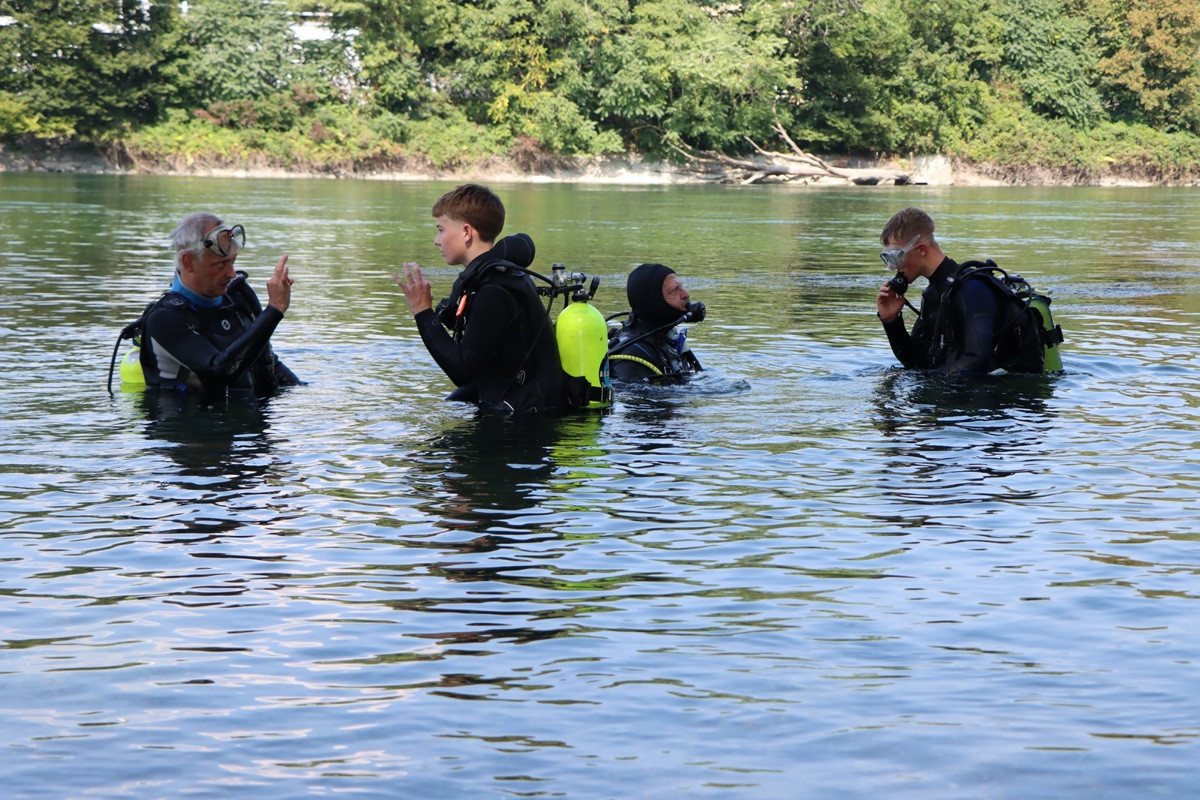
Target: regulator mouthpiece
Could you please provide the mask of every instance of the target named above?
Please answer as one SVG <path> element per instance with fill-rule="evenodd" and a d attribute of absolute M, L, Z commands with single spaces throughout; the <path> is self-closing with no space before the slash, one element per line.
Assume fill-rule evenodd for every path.
<path fill-rule="evenodd" d="M 910 284 L 908 280 L 903 273 L 898 272 L 888 281 L 888 285 L 897 295 L 904 296 Z"/>

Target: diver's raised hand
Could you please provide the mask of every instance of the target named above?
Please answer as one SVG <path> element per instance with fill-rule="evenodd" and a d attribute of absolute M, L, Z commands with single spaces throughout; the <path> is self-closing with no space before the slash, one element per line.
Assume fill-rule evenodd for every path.
<path fill-rule="evenodd" d="M 432 295 L 431 284 L 422 274 L 419 264 L 415 262 L 404 262 L 404 277 L 397 273 L 393 273 L 393 279 L 403 292 L 410 311 L 415 316 L 425 310 L 432 309 Z"/>
<path fill-rule="evenodd" d="M 284 254 L 276 265 L 272 276 L 266 282 L 268 297 L 268 305 L 274 307 L 282 313 L 286 313 L 290 305 L 291 289 L 295 279 L 290 278 L 287 265 L 288 256 Z"/>

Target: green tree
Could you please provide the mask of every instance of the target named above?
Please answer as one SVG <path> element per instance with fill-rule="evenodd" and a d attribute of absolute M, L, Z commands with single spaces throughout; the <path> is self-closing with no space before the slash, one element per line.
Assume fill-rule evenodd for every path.
<path fill-rule="evenodd" d="M 486 3 L 464 6 L 460 18 L 461 37 L 455 46 L 453 69 L 440 71 L 446 95 L 474 122 L 498 127 L 504 136 L 528 135 L 552 150 L 579 150 L 579 127 L 587 125 L 572 101 L 556 92 L 557 82 L 562 72 L 562 43 L 546 38 L 541 29 L 540 9 L 533 0 L 495 0 Z M 562 120 L 558 126 L 545 124 L 545 118 Z"/>
<path fill-rule="evenodd" d="M 5 61 L 0 87 L 15 98 L 14 102 L 28 114 L 34 115 L 39 121 L 39 135 L 73 135 L 92 104 L 87 73 L 87 51 L 96 34 L 93 24 L 110 22 L 113 16 L 100 0 L 4 0 L 0 5 L 0 14 L 12 17 L 15 23 L 0 29 L 0 51 Z"/>
<path fill-rule="evenodd" d="M 1 0 L 0 15 L 12 17 L 15 22 L 0 29 L 0 92 L 6 97 L 0 131 L 23 132 L 38 136 L 100 136 L 123 124 L 148 122 L 158 118 L 172 89 L 171 68 L 178 15 L 177 5 L 168 1 L 146 5 L 108 0 Z"/>
<path fill-rule="evenodd" d="M 663 127 L 700 147 L 745 149 L 746 136 L 760 141 L 772 135 L 771 126 L 782 102 L 786 123 L 791 101 L 799 87 L 792 58 L 786 53 L 786 41 L 776 30 L 765 29 L 762 9 L 750 5 L 745 12 L 736 6 L 702 10 L 706 18 L 692 30 L 675 30 L 674 37 L 657 40 L 675 49 L 667 62 L 670 69 L 670 101 L 662 121 Z M 655 10 L 654 27 L 669 24 L 670 16 L 676 13 L 673 3 L 665 2 Z M 642 31 L 635 24 L 634 35 L 657 35 Z M 647 19 L 639 9 L 640 24 Z"/>
<path fill-rule="evenodd" d="M 620 10 L 602 0 L 593 6 L 579 0 L 491 0 L 463 7 L 459 19 L 461 35 L 438 70 L 438 85 L 444 96 L 474 122 L 492 127 L 502 136 L 532 143 L 537 148 L 563 154 L 593 153 L 621 149 L 620 137 L 598 128 L 591 91 L 593 73 L 591 61 L 592 44 L 615 20 L 608 15 Z"/>
<path fill-rule="evenodd" d="M 332 13 L 332 27 L 348 41 L 352 38 L 359 64 L 358 80 L 375 109 L 382 113 L 414 118 L 434 116 L 448 112 L 449 99 L 444 92 L 446 75 L 452 75 L 454 70 L 442 70 L 454 62 L 453 49 L 463 36 L 458 27 L 460 4 L 449 0 L 331 0 L 327 6 Z"/>
<path fill-rule="evenodd" d="M 945 152 L 971 136 L 984 117 L 988 92 L 987 79 L 1000 59 L 999 37 L 1002 30 L 990 8 L 968 0 L 811 0 L 795 7 L 785 23 L 803 82 L 803 104 L 796 109 L 796 135 L 808 145 L 830 151 Z"/>
<path fill-rule="evenodd" d="M 216 102 L 236 102 L 266 98 L 297 83 L 303 83 L 316 77 L 315 72 L 305 66 L 301 57 L 302 50 L 291 29 L 293 16 L 288 8 L 268 0 L 194 0 L 184 21 L 187 53 L 181 67 L 185 87 L 181 104 L 200 109 Z"/>
<path fill-rule="evenodd" d="M 717 7 L 703 6 L 687 0 L 653 0 L 634 6 L 628 22 L 597 41 L 592 58 L 595 113 L 604 124 L 651 151 L 658 149 L 662 131 L 670 140 L 706 149 L 742 150 L 748 147 L 744 136 L 760 141 L 772 137 L 771 125 L 779 112 L 787 118 L 789 100 L 798 88 L 794 62 L 778 24 L 775 3 L 763 2 Z"/>
<path fill-rule="evenodd" d="M 97 121 L 106 126 L 116 123 L 145 124 L 161 119 L 178 94 L 182 34 L 179 5 L 171 0 L 160 0 L 146 5 L 130 2 L 118 3 L 120 14 L 111 31 L 95 40 L 90 72 L 103 89 L 108 110 L 107 118 Z"/>
<path fill-rule="evenodd" d="M 1184 130 L 1200 134 L 1200 4 L 1193 0 L 1091 0 L 1089 12 L 1099 31 L 1105 54 L 1097 67 L 1105 78 L 1115 116 L 1126 121 L 1143 122 L 1166 131 Z"/>
<path fill-rule="evenodd" d="M 1079 127 L 1087 127 L 1101 117 L 1103 111 L 1100 94 L 1096 84 L 1096 65 L 1101 57 L 1087 18 L 1072 12 L 1073 0 L 1005 0 L 1000 7 L 999 14 L 1004 23 L 1004 63 L 1014 76 L 1014 82 L 1035 111 L 1052 118 L 1061 117 Z"/>
<path fill-rule="evenodd" d="M 0 138 L 32 136 L 36 136 L 42 131 L 41 116 L 22 96 L 8 91 L 0 90 Z"/>
<path fill-rule="evenodd" d="M 900 148 L 924 152 L 953 152 L 976 133 L 986 117 L 993 90 L 991 85 L 1002 56 L 1001 40 L 1003 27 L 990 2 L 982 4 L 969 0 L 910 0 L 906 6 L 912 36 L 921 46 L 909 52 L 902 75 L 906 98 L 895 111 L 896 119 L 905 120 L 910 114 L 912 121 L 898 127 Z"/>

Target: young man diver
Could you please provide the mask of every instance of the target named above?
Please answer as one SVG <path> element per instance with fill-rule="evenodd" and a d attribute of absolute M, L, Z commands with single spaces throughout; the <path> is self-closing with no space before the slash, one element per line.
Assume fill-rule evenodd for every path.
<path fill-rule="evenodd" d="M 466 183 L 444 194 L 431 208 L 437 230 L 435 242 L 447 264 L 463 267 L 448 298 L 434 311 L 431 286 L 416 262 L 404 262 L 404 275 L 394 274 L 426 348 L 457 388 L 448 399 L 478 403 L 481 408 L 503 414 L 554 413 L 566 410 L 566 389 L 553 326 L 526 270 L 536 254 L 532 240 L 526 234 L 514 234 L 496 242 L 505 222 L 505 209 L 498 196 L 485 186 Z"/>
<path fill-rule="evenodd" d="M 245 227 L 227 225 L 214 214 L 204 212 L 188 215 L 171 235 L 176 270 L 172 288 L 148 308 L 140 320 L 140 363 L 148 389 L 198 390 L 211 394 L 241 393 L 262 397 L 280 387 L 302 383 L 275 355 L 269 340 L 289 308 L 293 282 L 288 271 L 286 254 L 281 257 L 266 283 L 269 304 L 264 308 L 243 273 L 233 267 L 245 243 Z"/>
<path fill-rule="evenodd" d="M 626 289 L 630 310 L 628 318 L 620 328 L 610 332 L 610 374 L 614 380 L 626 382 L 659 383 L 679 383 L 703 368 L 687 344 L 687 330 L 676 327 L 683 323 L 703 321 L 706 312 L 703 303 L 690 302 L 690 296 L 673 269 L 662 264 L 648 263 L 636 267 L 628 277 Z"/>
<path fill-rule="evenodd" d="M 970 262 L 961 266 L 944 254 L 934 236 L 934 221 L 925 211 L 909 207 L 896 212 L 886 223 L 880 237 L 883 248 L 881 259 L 897 274 L 879 288 L 876 299 L 877 311 L 893 353 L 905 368 L 935 370 L 965 374 L 987 374 L 1001 368 L 1010 372 L 1043 372 L 1043 342 L 1036 329 L 1031 332 L 1029 318 L 1021 319 L 1026 309 L 1003 284 Z M 901 316 L 906 303 L 905 290 L 920 277 L 929 281 L 921 296 L 921 306 L 909 333 Z"/>

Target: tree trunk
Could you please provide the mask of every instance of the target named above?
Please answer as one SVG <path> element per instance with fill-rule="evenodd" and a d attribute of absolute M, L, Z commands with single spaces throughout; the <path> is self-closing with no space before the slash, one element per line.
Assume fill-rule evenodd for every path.
<path fill-rule="evenodd" d="M 748 184 L 795 181 L 847 185 L 909 185 L 912 181 L 910 173 L 885 169 L 856 169 L 835 167 L 798 147 L 777 120 L 772 128 L 789 147 L 789 152 L 772 152 L 764 150 L 751 140 L 746 138 L 758 155 L 753 158 L 737 158 L 717 152 L 697 150 L 669 143 L 670 147 L 683 156 L 687 162 L 686 170 L 713 182 Z"/>

